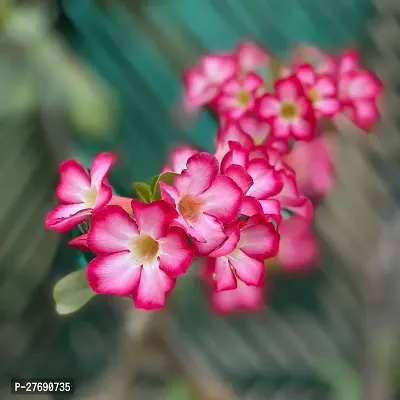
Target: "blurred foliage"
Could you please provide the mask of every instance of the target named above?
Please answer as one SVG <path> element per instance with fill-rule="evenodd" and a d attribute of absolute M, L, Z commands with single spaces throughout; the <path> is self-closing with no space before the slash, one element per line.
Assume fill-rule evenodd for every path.
<path fill-rule="evenodd" d="M 34 109 L 39 109 L 46 106 L 53 110 L 66 110 L 69 120 L 77 133 L 97 139 L 109 136 L 115 119 L 115 106 L 112 92 L 86 67 L 79 63 L 65 45 L 62 39 L 51 29 L 57 11 L 48 3 L 34 3 L 30 5 L 14 5 L 14 2 L 9 1 L 2 4 L 2 12 L 0 36 L 0 49 L 3 55 L 0 60 L 0 86 L 2 93 L 8 100 L 0 103 L 0 118 L 12 115 L 23 115 Z"/>

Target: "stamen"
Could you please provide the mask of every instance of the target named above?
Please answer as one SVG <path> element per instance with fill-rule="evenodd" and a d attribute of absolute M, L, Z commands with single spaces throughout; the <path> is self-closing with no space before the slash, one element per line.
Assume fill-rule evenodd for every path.
<path fill-rule="evenodd" d="M 181 216 L 186 220 L 192 222 L 194 222 L 198 220 L 201 214 L 201 204 L 195 197 L 191 196 L 184 196 L 180 201 L 178 205 L 178 210 Z"/>

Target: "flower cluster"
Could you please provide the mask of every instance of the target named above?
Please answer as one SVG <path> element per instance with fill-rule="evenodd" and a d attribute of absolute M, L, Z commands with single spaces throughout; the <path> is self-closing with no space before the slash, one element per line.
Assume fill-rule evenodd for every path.
<path fill-rule="evenodd" d="M 84 222 L 86 232 L 70 241 L 70 246 L 96 254 L 85 270 L 88 283 L 95 293 L 132 297 L 136 307 L 150 310 L 163 307 L 178 277 L 186 273 L 195 257 L 202 257 L 204 280 L 210 284 L 213 309 L 222 313 L 244 309 L 258 309 L 262 304 L 267 270 L 270 263 L 277 263 L 286 271 L 301 270 L 313 265 L 318 254 L 318 247 L 312 231 L 313 200 L 325 195 L 332 185 L 331 141 L 322 135 L 324 123 L 342 112 L 361 128 L 369 129 L 378 117 L 376 102 L 382 86 L 372 73 L 361 68 L 356 53 L 347 52 L 336 58 L 309 47 L 294 52 L 292 63 L 285 66 L 277 62 L 268 52 L 251 42 L 243 42 L 230 54 L 210 54 L 203 57 L 198 65 L 185 73 L 185 106 L 191 110 L 209 106 L 218 115 L 219 123 L 214 154 L 202 152 L 190 147 L 181 147 L 174 150 L 161 174 L 151 180 L 150 184 L 140 183 L 135 184 L 137 200 L 113 195 L 107 176 L 114 159 L 114 155 L 103 153 L 96 156 L 88 172 L 74 160 L 65 161 L 60 167 L 60 181 L 56 193 L 60 204 L 46 217 L 46 227 L 63 233 Z"/>

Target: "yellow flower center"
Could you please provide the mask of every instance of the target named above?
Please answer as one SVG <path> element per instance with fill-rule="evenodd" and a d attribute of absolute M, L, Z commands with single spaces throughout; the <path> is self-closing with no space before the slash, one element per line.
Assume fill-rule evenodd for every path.
<path fill-rule="evenodd" d="M 294 119 L 298 116 L 298 108 L 296 104 L 292 102 L 284 102 L 281 106 L 281 108 L 280 113 L 283 119 L 290 121 Z"/>
<path fill-rule="evenodd" d="M 251 97 L 250 93 L 248 91 L 244 90 L 241 90 L 237 93 L 236 98 L 238 103 L 241 107 L 245 107 L 249 104 Z"/>
<path fill-rule="evenodd" d="M 187 195 L 183 197 L 180 201 L 178 205 L 178 210 L 181 216 L 187 221 L 196 222 L 199 218 L 201 215 L 201 204 L 195 197 Z"/>
<path fill-rule="evenodd" d="M 84 195 L 84 201 L 88 208 L 93 208 L 95 204 L 98 193 L 97 188 L 93 186 L 89 189 L 88 189 Z"/>
<path fill-rule="evenodd" d="M 310 101 L 314 104 L 319 100 L 319 95 L 317 91 L 313 88 L 309 90 L 307 94 Z"/>
<path fill-rule="evenodd" d="M 157 241 L 148 235 L 140 235 L 139 237 L 135 238 L 133 243 L 134 253 L 142 262 L 149 261 L 153 260 L 158 254 L 159 249 L 159 245 Z"/>

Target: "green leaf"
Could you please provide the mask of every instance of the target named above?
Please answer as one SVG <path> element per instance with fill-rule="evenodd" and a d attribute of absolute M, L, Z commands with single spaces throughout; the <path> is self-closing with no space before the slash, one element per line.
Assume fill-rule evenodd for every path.
<path fill-rule="evenodd" d="M 137 196 L 140 201 L 144 203 L 151 203 L 152 199 L 152 193 L 149 185 L 143 182 L 137 182 L 135 183 L 134 184 L 134 189 Z"/>
<path fill-rule="evenodd" d="M 53 297 L 55 301 L 57 313 L 61 315 L 70 314 L 78 310 L 86 304 L 96 294 L 88 285 L 86 278 L 86 274 L 84 269 L 80 269 L 80 270 L 73 272 L 60 280 L 55 286 L 53 292 Z"/>
<path fill-rule="evenodd" d="M 167 400 L 191 400 L 196 397 L 194 392 L 193 394 L 193 390 L 189 383 L 185 380 L 180 378 L 174 378 L 169 381 L 167 385 Z"/>
<path fill-rule="evenodd" d="M 159 184 L 160 181 L 165 183 L 169 185 L 173 185 L 175 178 L 178 174 L 173 172 L 166 172 L 162 174 L 161 173 L 158 177 L 154 177 L 151 182 L 150 187 L 152 187 L 152 200 L 160 200 L 161 196 Z"/>

